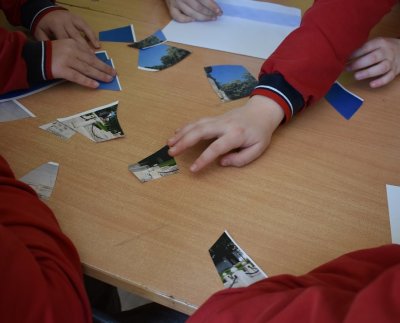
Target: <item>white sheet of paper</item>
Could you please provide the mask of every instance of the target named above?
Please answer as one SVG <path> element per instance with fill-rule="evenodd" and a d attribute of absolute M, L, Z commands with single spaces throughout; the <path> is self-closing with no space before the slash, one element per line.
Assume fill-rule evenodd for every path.
<path fill-rule="evenodd" d="M 224 14 L 215 21 L 202 22 L 180 23 L 172 21 L 162 30 L 168 41 L 223 51 L 266 59 L 279 45 L 287 35 L 299 26 L 301 19 L 301 9 L 264 2 L 249 0 L 219 0 L 218 3 L 221 7 Z"/>
<path fill-rule="evenodd" d="M 400 186 L 386 185 L 388 204 L 390 222 L 392 241 L 392 243 L 400 244 Z"/>

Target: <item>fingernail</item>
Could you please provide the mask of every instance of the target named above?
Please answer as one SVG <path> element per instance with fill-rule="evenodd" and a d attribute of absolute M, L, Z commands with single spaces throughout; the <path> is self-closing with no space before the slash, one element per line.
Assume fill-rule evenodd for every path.
<path fill-rule="evenodd" d="M 172 154 L 176 152 L 176 148 L 175 147 L 171 147 L 168 151 L 168 153 Z"/>
<path fill-rule="evenodd" d="M 190 171 L 195 172 L 198 170 L 198 166 L 195 164 L 194 164 L 190 167 Z"/>
<path fill-rule="evenodd" d="M 94 81 L 93 84 L 95 88 L 98 88 L 100 84 L 96 81 Z"/>

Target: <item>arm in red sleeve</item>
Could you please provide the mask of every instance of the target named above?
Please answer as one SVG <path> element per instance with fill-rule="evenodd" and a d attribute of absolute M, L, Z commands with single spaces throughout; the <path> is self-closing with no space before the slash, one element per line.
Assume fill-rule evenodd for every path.
<path fill-rule="evenodd" d="M 6 93 L 15 90 L 27 88 L 47 80 L 53 79 L 51 71 L 51 41 L 42 42 L 28 41 L 24 34 L 17 32 L 10 32 L 0 27 L 0 94 Z M 55 5 L 54 1 L 46 0 L 24 0 L 20 1 L 0 0 L 0 7 L 5 13 L 9 22 L 15 25 L 22 25 L 28 29 L 33 33 L 40 19 L 53 10 L 66 10 L 63 8 Z"/>
<path fill-rule="evenodd" d="M 264 63 L 260 73 L 259 84 L 252 93 L 267 96 L 278 102 L 285 111 L 286 121 L 304 107 L 314 103 L 324 96 L 343 69 L 351 53 L 362 45 L 367 39 L 370 31 L 380 20 L 384 15 L 388 13 L 397 1 L 393 0 L 316 0 L 313 5 L 304 15 L 300 27 L 290 34 Z"/>
<path fill-rule="evenodd" d="M 358 251 L 347 254 L 319 267 L 305 275 L 297 277 L 288 275 L 281 275 L 265 279 L 246 288 L 228 289 L 217 293 L 207 300 L 189 320 L 188 323 L 206 322 L 211 323 L 245 322 L 260 323 L 300 323 L 311 322 L 315 323 L 352 322 L 375 323 L 398 322 L 400 315 L 400 245 L 388 245 L 382 247 Z"/>
<path fill-rule="evenodd" d="M 44 203 L 39 200 L 35 192 L 27 185 L 16 180 L 5 160 L 0 156 L 0 278 L 1 282 L 0 303 L 0 322 L 91 322 L 91 312 L 84 287 L 80 261 L 77 252 L 69 239 L 62 233 L 52 212 Z"/>

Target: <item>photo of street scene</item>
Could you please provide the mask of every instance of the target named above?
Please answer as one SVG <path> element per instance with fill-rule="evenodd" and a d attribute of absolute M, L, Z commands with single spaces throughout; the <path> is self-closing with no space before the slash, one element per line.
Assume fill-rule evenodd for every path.
<path fill-rule="evenodd" d="M 139 57 L 138 68 L 143 70 L 150 71 L 160 71 L 176 64 L 192 53 L 186 50 L 163 44 L 158 45 L 145 49 L 139 49 Z"/>
<path fill-rule="evenodd" d="M 165 146 L 153 154 L 135 164 L 129 165 L 128 170 L 138 178 L 142 183 L 177 173 L 179 169 L 174 158 L 169 156 L 168 152 L 169 146 Z"/>
<path fill-rule="evenodd" d="M 267 277 L 267 276 L 252 260 L 235 242 L 230 236 L 226 230 L 209 250 L 210 255 L 224 285 L 224 288 L 231 288 L 246 287 L 258 281 Z"/>
<path fill-rule="evenodd" d="M 117 115 L 118 101 L 117 101 L 110 104 L 103 106 L 69 117 L 57 119 L 57 120 L 75 131 L 80 133 L 95 142 L 102 142 L 118 138 L 124 136 L 124 134 L 118 122 Z"/>
<path fill-rule="evenodd" d="M 226 102 L 242 98 L 250 95 L 251 92 L 258 83 L 256 79 L 250 74 L 246 68 L 240 65 L 217 65 L 213 66 L 209 66 L 204 68 L 207 78 L 210 84 L 219 97 L 221 101 Z"/>
<path fill-rule="evenodd" d="M 166 37 L 164 35 L 161 30 L 159 30 L 150 36 L 140 41 L 133 43 L 127 46 L 134 48 L 141 49 L 145 49 L 162 43 L 166 41 Z"/>
<path fill-rule="evenodd" d="M 75 136 L 76 132 L 64 124 L 56 120 L 50 123 L 39 126 L 39 128 L 40 128 L 53 134 L 64 140 L 71 138 L 74 134 Z"/>

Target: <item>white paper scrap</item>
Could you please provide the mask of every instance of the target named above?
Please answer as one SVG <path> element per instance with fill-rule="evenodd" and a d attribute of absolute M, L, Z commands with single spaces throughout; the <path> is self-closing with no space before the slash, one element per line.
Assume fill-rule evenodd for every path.
<path fill-rule="evenodd" d="M 392 243 L 400 244 L 400 186 L 386 185 L 388 205 L 390 222 L 392 241 Z"/>

